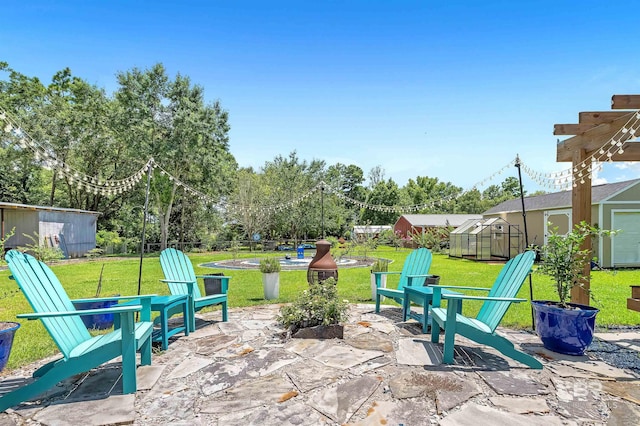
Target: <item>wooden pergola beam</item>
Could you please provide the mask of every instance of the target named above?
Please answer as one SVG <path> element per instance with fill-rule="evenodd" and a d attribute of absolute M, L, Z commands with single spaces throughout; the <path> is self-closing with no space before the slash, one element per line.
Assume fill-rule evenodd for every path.
<path fill-rule="evenodd" d="M 616 140 L 624 142 L 622 155 L 616 149 L 610 159 L 614 161 L 640 161 L 640 142 L 635 141 L 629 142 L 632 137 L 631 132 L 618 133 L 633 116 L 636 111 L 625 111 L 615 112 L 579 112 L 580 125 L 555 125 L 553 134 L 563 134 L 559 131 L 576 131 L 575 136 L 558 143 L 557 148 L 557 161 L 562 162 L 571 161 L 574 168 L 590 162 L 596 150 L 614 148 L 609 143 L 612 137 L 616 135 Z M 584 220 L 588 223 L 592 223 L 591 210 L 592 197 L 591 186 L 585 179 L 584 183 L 576 185 L 572 190 L 572 222 L 574 226 Z M 582 288 L 578 286 L 573 287 L 571 291 L 571 302 L 588 305 L 590 284 L 589 275 L 590 271 L 588 263 L 583 271 L 587 278 Z M 613 109 L 640 109 L 640 95 L 613 95 L 611 103 Z M 581 249 L 591 249 L 591 240 L 587 239 Z M 594 126 L 583 131 L 585 124 Z M 606 154 L 601 160 L 607 159 Z M 602 157 L 596 153 L 596 158 Z"/>
<path fill-rule="evenodd" d="M 589 111 L 585 112 L 579 112 L 579 124 L 600 124 L 609 123 L 625 115 L 630 113 L 630 111 Z"/>
<path fill-rule="evenodd" d="M 612 95 L 611 108 L 613 109 L 640 109 L 640 95 Z"/>
<path fill-rule="evenodd" d="M 557 162 L 569 162 L 574 160 L 573 153 L 577 150 L 583 150 L 588 153 L 590 153 L 598 149 L 620 130 L 627 122 L 635 112 L 628 112 L 612 122 L 599 125 L 578 135 L 572 137 L 558 143 L 557 148 Z"/>
<path fill-rule="evenodd" d="M 554 130 L 553 135 L 576 135 L 581 134 L 597 126 L 596 124 L 554 124 Z"/>
<path fill-rule="evenodd" d="M 640 161 L 640 142 L 627 142 L 623 147 L 623 154 L 618 154 L 617 150 L 612 157 L 612 161 Z"/>

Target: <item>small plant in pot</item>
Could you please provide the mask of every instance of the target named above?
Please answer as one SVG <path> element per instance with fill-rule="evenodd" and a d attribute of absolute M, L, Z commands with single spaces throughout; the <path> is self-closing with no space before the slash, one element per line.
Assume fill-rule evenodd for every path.
<path fill-rule="evenodd" d="M 593 249 L 583 249 L 584 243 L 590 238 L 613 235 L 614 231 L 602 230 L 583 221 L 565 235 L 558 234 L 557 228 L 552 228 L 546 244 L 541 248 L 542 263 L 537 270 L 537 272 L 551 277 L 558 297 L 558 301 L 531 301 L 535 312 L 535 325 L 537 333 L 546 349 L 569 355 L 582 355 L 587 347 L 592 343 L 595 326 L 595 318 L 599 310 L 593 307 L 574 303 L 570 303 L 571 291 L 575 286 L 583 288 L 590 277 L 587 267 L 593 258 Z"/>
<path fill-rule="evenodd" d="M 336 282 L 334 278 L 329 278 L 318 283 L 313 283 L 305 290 L 290 304 L 282 307 L 276 320 L 290 330 L 293 337 L 312 338 L 343 338 L 343 332 L 342 324 L 348 317 L 348 302 L 344 300 L 339 300 Z"/>
<path fill-rule="evenodd" d="M 273 299 L 277 299 L 279 296 L 279 272 L 281 271 L 281 267 L 279 259 L 272 257 L 268 257 L 260 260 L 259 268 L 263 275 L 262 276 L 264 298 L 268 300 Z"/>
<path fill-rule="evenodd" d="M 379 279 L 381 289 L 382 288 L 386 288 L 387 279 L 387 275 L 385 274 L 388 270 L 389 261 L 385 259 L 377 259 L 371 266 L 371 288 L 372 300 L 376 301 L 376 287 L 377 289 L 376 279 Z"/>

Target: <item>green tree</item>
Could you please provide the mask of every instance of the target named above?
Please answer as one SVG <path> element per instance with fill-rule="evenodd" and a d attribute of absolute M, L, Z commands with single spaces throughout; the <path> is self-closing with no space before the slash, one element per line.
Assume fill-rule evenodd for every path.
<path fill-rule="evenodd" d="M 520 188 L 518 179 L 514 177 L 508 177 L 499 185 L 491 185 L 482 192 L 482 195 L 484 210 L 488 209 L 507 200 L 521 197 L 520 196 Z M 523 191 L 525 196 L 527 191 Z"/>
<path fill-rule="evenodd" d="M 33 152 L 26 143 L 17 128 L 11 133 L 3 131 L 10 123 L 8 116 L 0 117 L 0 174 L 0 201 L 30 204 L 43 204 L 46 196 L 42 190 L 42 168 L 34 161 Z M 0 76 L 5 77 L 0 80 L 0 107 L 16 119 L 25 128 L 20 131 L 30 132 L 37 121 L 37 112 L 44 102 L 46 89 L 39 79 L 21 74 L 13 69 L 5 62 L 0 62 Z"/>
<path fill-rule="evenodd" d="M 229 213 L 231 218 L 236 221 L 241 226 L 244 238 L 248 240 L 252 241 L 252 236 L 257 233 L 264 233 L 268 226 L 268 214 L 265 208 L 267 193 L 267 189 L 264 184 L 264 176 L 256 173 L 250 168 L 245 168 L 239 170 L 233 192 L 230 198 L 231 203 Z"/>
<path fill-rule="evenodd" d="M 380 182 L 374 187 L 367 201 L 368 205 L 387 206 L 398 206 L 400 198 L 400 191 L 396 183 L 391 179 Z M 371 208 L 365 210 L 362 215 L 361 223 L 368 223 L 376 225 L 385 225 L 394 224 L 399 217 L 399 213 L 391 211 L 386 211 L 383 206 L 380 210 Z"/>
<path fill-rule="evenodd" d="M 153 157 L 164 170 L 156 170 L 152 182 L 152 202 L 160 230 L 160 249 L 167 247 L 174 204 L 181 203 L 185 216 L 190 210 L 186 206 L 197 202 L 198 195 L 184 190 L 183 183 L 209 197 L 218 198 L 230 194 L 237 165 L 228 148 L 228 114 L 217 101 L 207 105 L 204 100 L 204 89 L 200 86 L 191 84 L 190 79 L 179 74 L 171 81 L 161 63 L 146 70 L 135 69 L 117 74 L 119 86 L 116 95 L 119 105 L 119 121 L 120 135 L 127 143 L 131 151 L 140 160 Z"/>
<path fill-rule="evenodd" d="M 462 189 L 453 185 L 449 182 L 441 182 L 436 178 L 418 176 L 415 181 L 411 178 L 402 190 L 402 197 L 404 205 L 426 205 L 421 211 L 423 213 L 452 213 L 456 212 L 456 198 L 461 194 Z"/>
<path fill-rule="evenodd" d="M 343 236 L 358 222 L 360 214 L 360 208 L 352 202 L 345 199 L 356 200 L 362 202 L 366 200 L 368 190 L 363 186 L 364 176 L 362 169 L 355 165 L 346 165 L 339 163 L 328 167 L 324 180 L 332 188 L 338 193 L 331 197 L 325 197 L 326 215 L 329 219 L 327 222 L 327 231 L 330 235 Z"/>
<path fill-rule="evenodd" d="M 269 189 L 266 200 L 268 208 L 271 238 L 278 238 L 284 237 L 296 239 L 307 238 L 311 235 L 319 235 L 321 231 L 321 194 L 301 200 L 302 196 L 318 185 L 322 180 L 325 165 L 323 161 L 313 160 L 310 164 L 299 159 L 294 150 L 286 158 L 280 155 L 276 156 L 273 161 L 266 162 L 262 170 L 265 178 L 265 185 Z"/>

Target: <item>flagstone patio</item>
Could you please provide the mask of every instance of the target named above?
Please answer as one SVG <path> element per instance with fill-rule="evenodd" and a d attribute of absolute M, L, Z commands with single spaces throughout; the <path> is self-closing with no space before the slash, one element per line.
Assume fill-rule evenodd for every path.
<path fill-rule="evenodd" d="M 387 306 L 378 314 L 373 313 L 373 305 L 352 305 L 343 340 L 291 339 L 275 320 L 279 305 L 265 306 L 230 310 L 228 323 L 215 322 L 220 313 L 198 315 L 198 330 L 188 336 L 178 335 L 172 341 L 167 351 L 154 354 L 152 366 L 138 368 L 139 390 L 135 395 L 122 395 L 119 389 L 120 365 L 113 363 L 66 381 L 43 396 L 42 400 L 29 402 L 0 415 L 0 425 L 106 425 L 110 424 L 179 425 L 225 425 L 229 424 L 266 425 L 428 425 L 479 425 L 640 424 L 640 376 L 637 370 L 619 368 L 597 359 L 589 353 L 582 357 L 563 356 L 544 350 L 535 334 L 505 329 L 499 330 L 524 350 L 537 356 L 544 364 L 544 370 L 531 370 L 491 349 L 462 338 L 458 338 L 454 365 L 441 365 L 442 345 L 430 343 L 430 336 L 422 334 L 418 322 L 402 322 L 400 308 Z M 606 350 L 634 351 L 637 357 L 640 346 L 640 333 L 626 332 L 597 334 L 597 344 L 613 345 Z M 20 371 L 25 375 L 6 379 L 2 382 L 25 380 L 35 365 Z"/>

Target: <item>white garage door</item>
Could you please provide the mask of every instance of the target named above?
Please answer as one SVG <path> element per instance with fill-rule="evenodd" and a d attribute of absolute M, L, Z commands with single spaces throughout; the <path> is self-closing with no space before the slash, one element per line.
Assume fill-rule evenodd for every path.
<path fill-rule="evenodd" d="M 613 237 L 612 246 L 613 266 L 636 266 L 640 265 L 640 212 L 628 212 L 614 211 L 613 216 L 612 229 L 621 231 Z"/>

